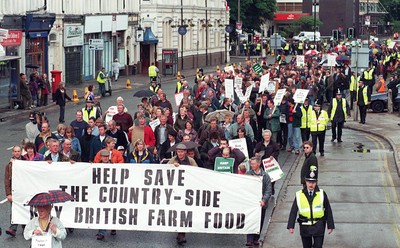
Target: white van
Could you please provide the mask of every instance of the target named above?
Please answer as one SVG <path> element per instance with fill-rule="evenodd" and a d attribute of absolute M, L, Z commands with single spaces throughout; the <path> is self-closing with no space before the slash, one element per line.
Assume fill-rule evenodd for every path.
<path fill-rule="evenodd" d="M 307 40 L 312 41 L 314 41 L 314 31 L 301 31 L 298 35 L 293 37 L 293 40 L 303 41 Z M 316 41 L 320 41 L 320 36 L 321 36 L 319 31 L 316 31 L 315 34 L 315 39 Z"/>

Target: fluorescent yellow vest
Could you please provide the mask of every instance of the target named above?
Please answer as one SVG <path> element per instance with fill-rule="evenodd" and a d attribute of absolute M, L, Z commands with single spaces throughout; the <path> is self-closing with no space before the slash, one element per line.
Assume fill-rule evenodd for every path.
<path fill-rule="evenodd" d="M 90 117 L 95 117 L 96 119 L 97 109 L 96 107 L 92 107 L 92 108 L 89 113 L 85 108 L 82 109 L 83 115 L 83 120 L 87 122 L 88 122 L 88 121 Z"/>
<path fill-rule="evenodd" d="M 98 74 L 97 79 L 96 79 L 98 83 L 100 83 L 104 84 L 106 81 L 106 79 L 104 74 L 101 70 Z"/>
<path fill-rule="evenodd" d="M 156 69 L 154 68 L 157 68 L 153 65 L 151 65 L 148 69 L 148 76 L 151 77 L 156 77 L 157 75 Z"/>
<path fill-rule="evenodd" d="M 324 210 L 325 210 L 323 205 L 324 199 L 324 194 L 322 189 L 319 190 L 321 191 L 316 191 L 313 199 L 312 206 L 310 207 L 307 197 L 302 190 L 296 192 L 296 200 L 299 211 L 299 215 L 308 219 L 313 219 L 307 222 L 303 222 L 302 225 L 313 225 L 318 222 L 314 219 L 319 219 L 323 217 L 324 217 Z M 312 216 L 311 213 L 311 209 L 312 207 Z"/>
<path fill-rule="evenodd" d="M 357 82 L 359 81 L 360 77 L 357 77 L 357 78 L 353 75 L 352 74 L 351 79 L 349 90 L 352 91 L 356 91 L 357 89 Z"/>
<path fill-rule="evenodd" d="M 311 114 L 313 110 L 312 111 L 312 106 L 309 106 L 307 110 L 307 112 L 304 107 L 303 105 L 301 108 L 302 113 L 301 124 L 300 128 L 310 128 L 310 122 Z"/>
<path fill-rule="evenodd" d="M 336 112 L 337 106 L 337 100 L 338 99 L 334 98 L 332 104 L 332 109 L 330 118 L 332 121 Z M 346 121 L 347 116 L 347 112 L 346 99 L 343 99 L 342 97 L 342 106 L 344 114 L 344 118 Z"/>
<path fill-rule="evenodd" d="M 364 104 L 367 105 L 368 105 L 368 99 L 367 88 L 369 87 L 365 86 L 364 86 L 363 90 L 362 94 L 363 92 Z M 356 101 L 358 102 L 358 97 L 359 87 L 357 87 Z"/>
<path fill-rule="evenodd" d="M 310 131 L 313 132 L 322 131 L 326 130 L 326 125 L 328 124 L 329 118 L 327 112 L 324 110 L 320 110 L 321 113 L 320 114 L 317 120 L 316 113 L 315 111 L 312 111 L 311 115 L 310 124 Z"/>

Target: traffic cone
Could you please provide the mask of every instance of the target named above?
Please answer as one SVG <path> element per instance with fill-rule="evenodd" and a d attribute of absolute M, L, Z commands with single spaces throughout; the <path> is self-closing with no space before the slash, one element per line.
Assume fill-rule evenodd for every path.
<path fill-rule="evenodd" d="M 219 65 L 217 65 L 216 69 L 216 73 L 217 71 L 219 74 L 220 70 Z"/>
<path fill-rule="evenodd" d="M 180 79 L 181 78 L 181 74 L 179 70 L 177 73 L 177 79 Z M 197 72 L 198 72 L 198 71 L 197 70 Z"/>
<path fill-rule="evenodd" d="M 84 92 L 84 96 L 86 96 L 88 91 L 88 87 L 85 87 Z"/>
<path fill-rule="evenodd" d="M 131 89 L 131 84 L 130 79 L 127 79 L 126 84 L 126 89 Z"/>
<path fill-rule="evenodd" d="M 73 100 L 72 98 L 73 102 L 79 102 L 79 97 L 78 99 L 77 91 L 75 90 L 73 90 Z"/>

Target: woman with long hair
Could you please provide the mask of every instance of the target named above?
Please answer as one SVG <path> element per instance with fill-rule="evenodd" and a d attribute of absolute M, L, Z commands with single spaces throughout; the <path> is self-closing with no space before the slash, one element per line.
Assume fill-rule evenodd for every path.
<path fill-rule="evenodd" d="M 153 161 L 153 157 L 150 151 L 147 149 L 145 144 L 143 140 L 139 139 L 134 143 L 134 149 L 128 156 L 128 163 L 152 163 Z"/>

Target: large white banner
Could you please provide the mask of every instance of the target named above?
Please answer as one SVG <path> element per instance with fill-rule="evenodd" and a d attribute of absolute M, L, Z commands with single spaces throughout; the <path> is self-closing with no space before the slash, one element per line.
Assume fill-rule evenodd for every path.
<path fill-rule="evenodd" d="M 259 203 L 262 196 L 262 183 L 260 178 L 252 176 L 221 173 L 197 167 L 154 164 L 120 164 L 58 163 L 15 161 L 13 165 L 13 172 L 12 185 L 13 191 L 12 222 L 18 224 L 27 224 L 32 214 L 28 206 L 22 206 L 28 196 L 51 190 L 60 189 L 70 193 L 76 200 L 72 202 L 55 204 L 52 214 L 60 218 L 65 227 L 100 229 L 133 230 L 154 231 L 220 233 L 238 234 L 259 233 L 261 211 Z"/>

